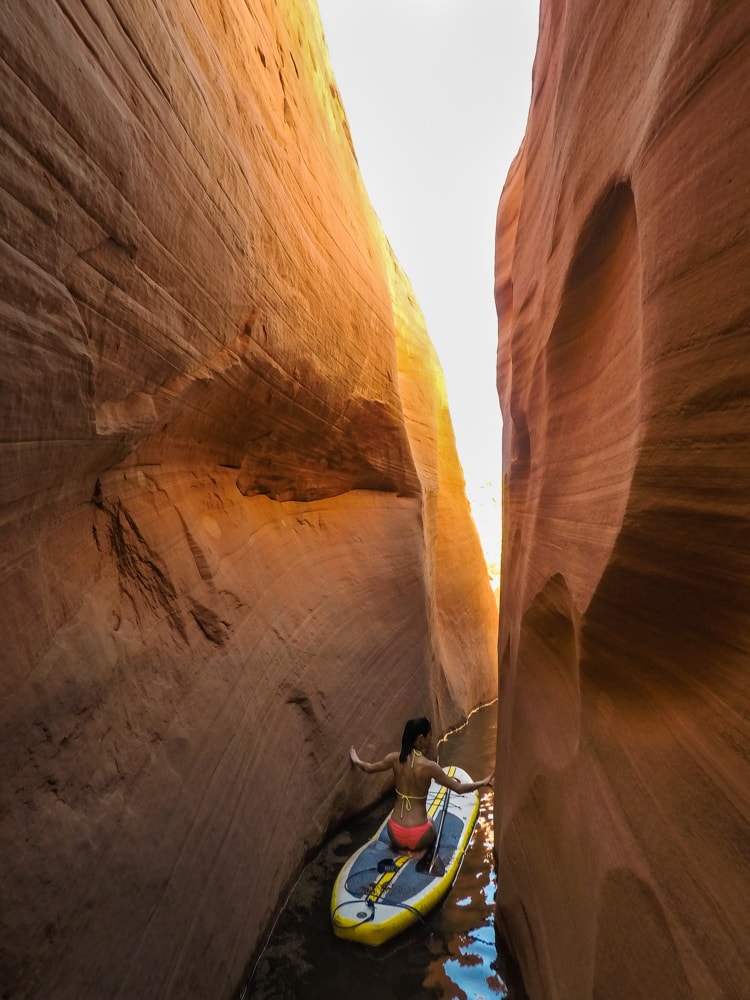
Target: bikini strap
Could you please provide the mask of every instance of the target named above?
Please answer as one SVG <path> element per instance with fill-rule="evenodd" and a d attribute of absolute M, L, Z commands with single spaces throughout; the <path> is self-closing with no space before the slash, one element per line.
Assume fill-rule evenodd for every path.
<path fill-rule="evenodd" d="M 395 789 L 396 794 L 401 798 L 401 810 L 400 815 L 403 819 L 404 808 L 406 808 L 407 812 L 411 810 L 412 806 L 412 799 L 417 800 L 427 799 L 427 795 L 423 796 L 410 795 L 402 793 L 397 789 Z"/>

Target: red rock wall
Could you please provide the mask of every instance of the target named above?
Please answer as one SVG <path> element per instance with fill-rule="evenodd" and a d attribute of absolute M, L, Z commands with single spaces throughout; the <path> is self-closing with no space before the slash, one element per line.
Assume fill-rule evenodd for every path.
<path fill-rule="evenodd" d="M 372 753 L 394 747 L 406 716 L 430 712 L 441 730 L 496 693 L 496 613 L 455 450 L 442 380 L 419 310 L 363 190 L 314 4 L 202 0 L 61 0 L 2 7 L 0 242 L 2 317 L 0 672 L 0 980 L 7 995 L 22 997 L 225 997 L 236 987 L 291 877 L 330 827 L 383 792 L 383 783 L 354 778 L 346 755 L 351 742 Z"/>
<path fill-rule="evenodd" d="M 532 1000 L 716 997 L 739 999 L 750 995 L 750 705 L 747 676 L 750 648 L 750 283 L 750 10 L 745 3 L 543 0 L 528 130 L 506 184 L 498 214 L 496 291 L 500 324 L 498 381 L 504 417 L 504 497 L 497 825 L 499 925 L 516 952 Z"/>

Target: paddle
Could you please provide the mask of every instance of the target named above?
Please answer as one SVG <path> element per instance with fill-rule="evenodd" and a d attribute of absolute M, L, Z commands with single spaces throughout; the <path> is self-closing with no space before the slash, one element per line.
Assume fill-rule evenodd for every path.
<path fill-rule="evenodd" d="M 431 862 L 428 869 L 428 874 L 432 874 L 435 863 L 438 858 L 438 850 L 443 828 L 445 817 L 447 812 L 448 804 L 450 798 L 451 790 L 448 788 L 439 826 L 435 842 L 433 848 L 433 854 Z"/>

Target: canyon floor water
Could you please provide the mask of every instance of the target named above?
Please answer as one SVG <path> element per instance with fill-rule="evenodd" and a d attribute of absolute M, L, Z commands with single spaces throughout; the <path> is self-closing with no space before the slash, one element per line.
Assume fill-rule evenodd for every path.
<path fill-rule="evenodd" d="M 241 995 L 242 1000 L 315 1000 L 334 997 L 353 997 L 357 1000 L 480 1000 L 491 997 L 525 1000 L 525 993 L 513 973 L 512 964 L 496 941 L 493 917 L 496 882 L 493 849 L 493 792 L 482 792 L 480 814 L 459 875 L 444 902 L 419 925 L 377 949 L 336 939 L 330 926 L 330 894 L 338 870 L 352 852 L 372 834 L 391 808 L 390 797 L 351 821 L 328 840 L 302 872 Z M 437 746 L 440 764 L 457 764 L 478 778 L 494 767 L 496 739 L 496 704 L 475 711 L 465 726 L 449 735 Z M 346 766 L 347 747 L 342 747 L 342 766 Z"/>

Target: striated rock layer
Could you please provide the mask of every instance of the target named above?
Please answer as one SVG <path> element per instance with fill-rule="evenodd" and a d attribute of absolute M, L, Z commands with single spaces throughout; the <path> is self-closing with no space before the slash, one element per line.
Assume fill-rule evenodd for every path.
<path fill-rule="evenodd" d="M 524 142 L 507 180 L 498 215 L 496 291 L 501 330 L 498 376 L 504 419 L 504 492 L 497 851 L 500 859 L 498 921 L 518 957 L 533 1000 L 743 997 L 750 995 L 750 703 L 747 678 L 750 659 L 750 157 L 750 11 L 745 3 L 543 0 L 530 115 Z"/>
<path fill-rule="evenodd" d="M 0 982 L 11 997 L 222 997 L 234 990 L 284 891 L 305 856 L 335 823 L 383 792 L 383 783 L 353 776 L 346 753 L 352 741 L 370 754 L 394 747 L 406 716 L 430 712 L 439 731 L 496 694 L 496 612 L 457 460 L 442 379 L 419 309 L 365 196 L 314 3 L 229 0 L 49 0 L 5 6 L 1 12 L 0 284 L 2 288 L 0 672 Z"/>

